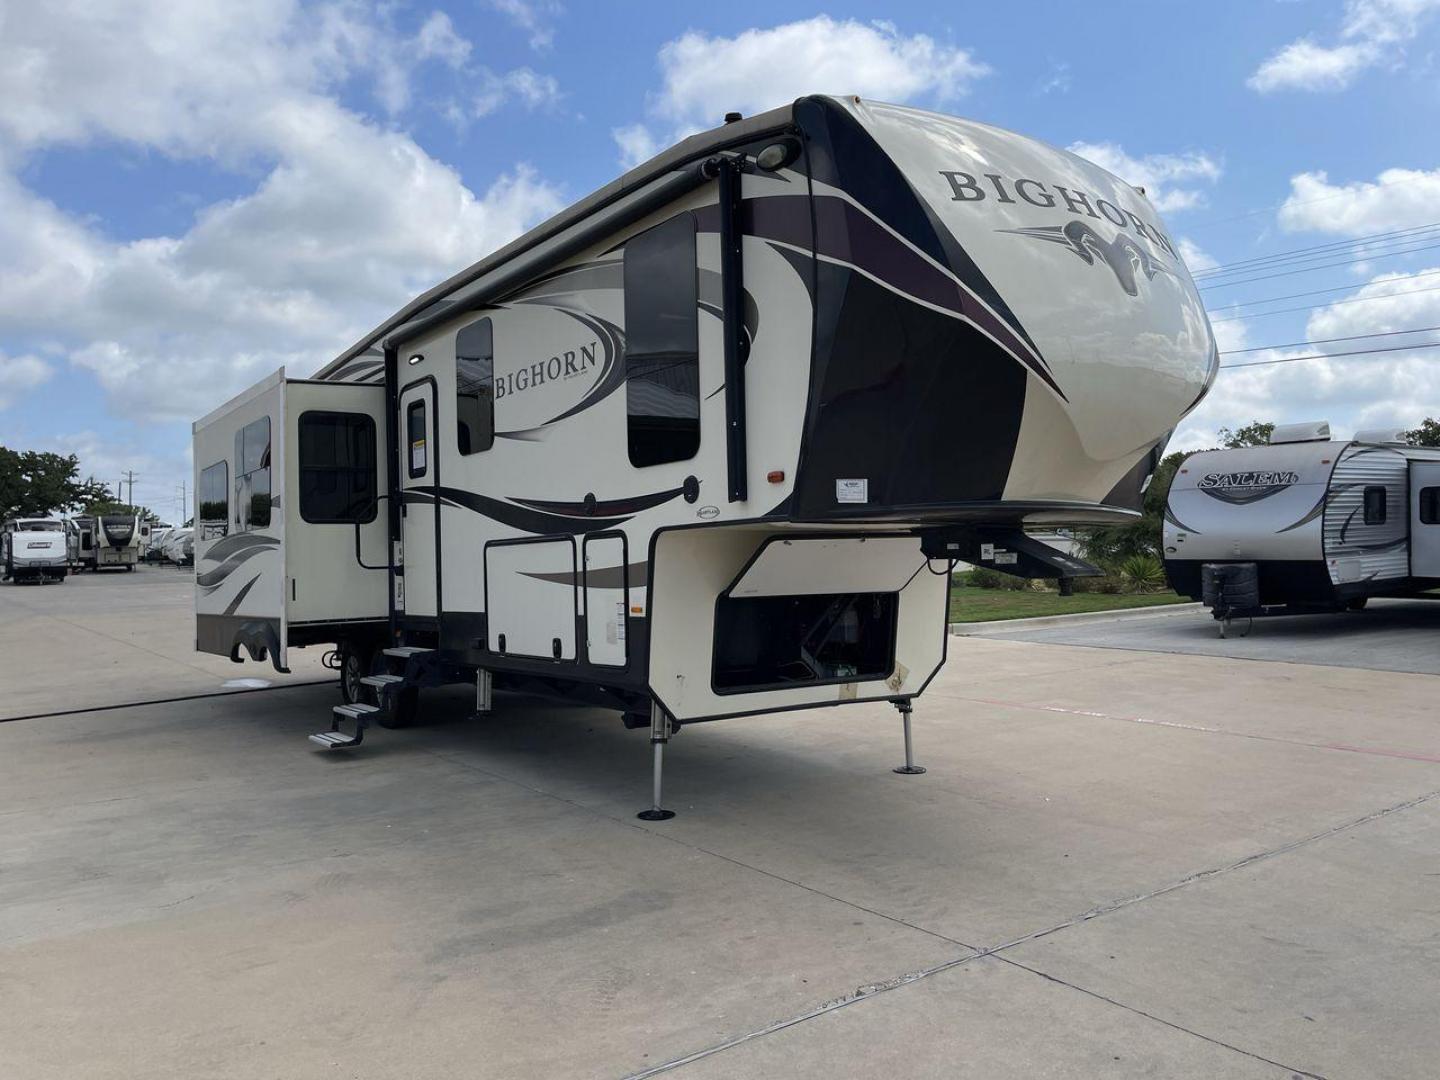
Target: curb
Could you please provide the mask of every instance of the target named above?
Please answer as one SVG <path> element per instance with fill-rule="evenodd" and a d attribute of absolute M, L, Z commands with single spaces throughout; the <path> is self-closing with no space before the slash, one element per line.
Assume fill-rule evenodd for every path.
<path fill-rule="evenodd" d="M 1120 621 L 1136 618 L 1172 617 L 1204 610 L 1202 603 L 1187 603 L 1105 611 L 1088 612 L 964 623 L 949 623 L 949 633 L 955 636 L 975 636 L 994 633 L 1017 632 L 1055 627 L 1071 626 Z"/>

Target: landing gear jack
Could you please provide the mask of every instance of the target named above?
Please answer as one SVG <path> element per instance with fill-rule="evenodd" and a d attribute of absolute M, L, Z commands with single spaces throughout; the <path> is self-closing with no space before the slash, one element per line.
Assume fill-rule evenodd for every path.
<path fill-rule="evenodd" d="M 646 821 L 661 821 L 670 819 L 676 816 L 675 812 L 662 808 L 662 783 L 664 747 L 675 730 L 670 717 L 658 703 L 651 702 L 651 741 L 653 756 L 653 784 L 652 807 L 637 813 L 637 818 Z"/>
<path fill-rule="evenodd" d="M 894 768 L 892 772 L 905 775 L 915 775 L 924 774 L 927 770 L 923 767 L 914 765 L 911 726 L 912 705 L 909 700 L 893 701 L 895 707 L 902 715 L 905 751 L 905 764 Z"/>

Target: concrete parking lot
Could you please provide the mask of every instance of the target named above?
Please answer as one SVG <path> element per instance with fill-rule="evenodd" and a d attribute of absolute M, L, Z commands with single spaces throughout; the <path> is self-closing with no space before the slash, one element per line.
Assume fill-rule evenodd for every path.
<path fill-rule="evenodd" d="M 467 722 L 464 691 L 432 694 L 416 729 L 378 733 L 351 755 L 311 751 L 304 735 L 325 725 L 337 693 L 298 670 L 287 686 L 266 669 L 187 654 L 189 589 L 145 571 L 128 579 L 0 592 L 0 676 L 6 716 L 60 713 L 0 725 L 0 1078 L 146 1077 L 839 1077 L 1432 1077 L 1440 1060 L 1440 741 L 1433 675 L 983 637 L 952 640 L 951 662 L 916 706 L 918 777 L 898 776 L 900 724 L 884 706 L 794 713 L 687 727 L 669 747 L 667 800 L 680 816 L 654 825 L 633 818 L 648 798 L 648 744 L 611 714 L 503 697 L 492 719 Z M 114 662 L 132 702 L 214 691 L 237 672 L 272 679 L 278 689 L 90 711 L 103 678 L 79 640 Z M 127 612 L 139 612 L 164 645 L 121 628 Z"/>

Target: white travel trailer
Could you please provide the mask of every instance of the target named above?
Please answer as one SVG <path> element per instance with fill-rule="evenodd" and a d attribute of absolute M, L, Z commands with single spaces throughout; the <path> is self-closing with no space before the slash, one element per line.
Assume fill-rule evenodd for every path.
<path fill-rule="evenodd" d="M 1143 193 L 1078 156 L 976 122 L 851 98 L 811 97 L 685 140 L 410 303 L 308 380 L 272 376 L 194 424 L 198 648 L 285 665 L 289 647 L 335 643 L 345 701 L 320 746 L 355 746 L 371 720 L 389 727 L 410 717 L 420 685 L 474 680 L 481 712 L 500 685 L 611 707 L 652 734 L 657 791 L 665 739 L 683 722 L 866 701 L 892 701 L 904 716 L 946 657 L 948 566 L 959 558 L 1037 577 L 1084 568 L 1022 534 L 1022 525 L 1129 520 L 1171 430 L 1210 386 L 1218 358 L 1204 310 L 1188 272 Z"/>
<path fill-rule="evenodd" d="M 2 580 L 15 582 L 32 581 L 43 583 L 64 580 L 68 567 L 67 545 L 64 524 L 62 520 L 45 518 L 16 518 L 4 522 L 0 527 L 0 563 L 3 567 Z"/>
<path fill-rule="evenodd" d="M 1210 597 L 1217 618 L 1284 612 L 1359 609 L 1370 596 L 1407 596 L 1440 586 L 1440 450 L 1405 445 L 1402 432 L 1361 431 L 1350 441 L 1332 441 L 1328 422 L 1276 426 L 1268 446 L 1200 452 L 1185 459 L 1170 489 L 1163 532 L 1166 572 L 1175 591 L 1198 600 L 1206 597 L 1204 566 L 1234 564 L 1244 600 L 1238 604 Z"/>
<path fill-rule="evenodd" d="M 94 570 L 117 568 L 133 571 L 139 559 L 143 544 L 148 543 L 150 527 L 137 516 L 107 515 L 84 516 L 71 519 L 70 540 L 70 559 L 75 568 Z"/>

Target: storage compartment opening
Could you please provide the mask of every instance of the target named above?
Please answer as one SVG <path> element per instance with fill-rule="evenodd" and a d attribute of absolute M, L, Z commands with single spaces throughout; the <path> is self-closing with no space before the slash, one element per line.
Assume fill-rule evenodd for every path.
<path fill-rule="evenodd" d="M 733 693 L 791 686 L 883 679 L 892 674 L 899 594 L 891 592 L 719 598 L 716 609 L 713 684 L 716 693 Z"/>

